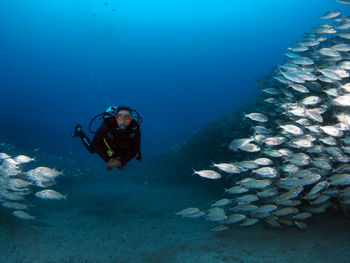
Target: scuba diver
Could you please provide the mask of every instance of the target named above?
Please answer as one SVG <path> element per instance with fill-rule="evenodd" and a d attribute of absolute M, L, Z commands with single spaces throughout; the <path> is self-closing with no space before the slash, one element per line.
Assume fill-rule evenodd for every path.
<path fill-rule="evenodd" d="M 104 112 L 94 117 L 89 124 L 89 131 L 94 134 L 92 142 L 83 131 L 81 125 L 77 124 L 71 137 L 80 137 L 84 146 L 85 146 L 90 153 L 98 153 L 100 156 L 108 165 L 107 169 L 110 170 L 117 168 L 121 169 L 129 161 L 135 157 L 137 161 L 141 162 L 142 158 L 140 150 L 140 125 L 142 122 L 142 118 L 137 111 L 125 106 L 121 106 L 117 107 L 111 106 Z M 91 125 L 97 117 L 101 117 L 102 123 L 96 132 L 91 130 Z"/>

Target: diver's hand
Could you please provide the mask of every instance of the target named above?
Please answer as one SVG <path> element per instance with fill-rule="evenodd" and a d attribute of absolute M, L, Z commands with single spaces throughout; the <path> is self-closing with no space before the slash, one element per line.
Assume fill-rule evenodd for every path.
<path fill-rule="evenodd" d="M 120 168 L 122 165 L 121 161 L 117 159 L 110 159 L 107 164 L 108 164 L 109 167 L 114 168 Z"/>
<path fill-rule="evenodd" d="M 82 126 L 79 124 L 77 124 L 74 129 L 73 134 L 72 132 L 72 137 L 74 137 L 81 136 L 82 132 Z"/>

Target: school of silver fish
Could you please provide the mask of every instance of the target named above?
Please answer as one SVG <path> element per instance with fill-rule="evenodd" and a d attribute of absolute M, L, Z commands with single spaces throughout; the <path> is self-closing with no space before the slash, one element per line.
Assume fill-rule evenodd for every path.
<path fill-rule="evenodd" d="M 346 216 L 350 206 L 350 36 L 350 18 L 333 9 L 321 17 L 322 23 L 316 27 L 302 39 L 288 48 L 285 64 L 278 66 L 272 74 L 259 84 L 263 94 L 264 106 L 251 113 L 245 114 L 243 120 L 251 122 L 253 133 L 248 138 L 235 138 L 227 147 L 233 151 L 233 159 L 237 159 L 239 151 L 250 153 L 250 159 L 226 163 L 212 163 L 213 170 L 194 171 L 201 177 L 212 179 L 218 179 L 222 177 L 231 177 L 232 186 L 225 190 L 225 198 L 217 200 L 206 212 L 192 206 L 177 213 L 177 215 L 193 218 L 202 217 L 220 224 L 210 231 L 221 231 L 229 229 L 229 225 L 238 224 L 243 228 L 261 222 L 278 228 L 284 225 L 306 229 L 308 219 L 316 214 L 323 213 L 329 208 L 340 209 Z M 336 1 L 341 3 L 350 5 L 349 1 Z"/>
<path fill-rule="evenodd" d="M 15 217 L 26 220 L 31 220 L 36 218 L 28 212 L 30 206 L 26 200 L 27 196 L 33 193 L 38 198 L 52 200 L 66 199 L 67 198 L 55 190 L 49 189 L 41 189 L 53 186 L 56 184 L 55 178 L 63 174 L 62 172 L 46 167 L 39 167 L 26 171 L 22 170 L 25 164 L 35 161 L 35 159 L 24 155 L 19 155 L 13 158 L 9 155 L 5 153 L 0 153 L 0 203 L 2 207 L 9 209 Z"/>

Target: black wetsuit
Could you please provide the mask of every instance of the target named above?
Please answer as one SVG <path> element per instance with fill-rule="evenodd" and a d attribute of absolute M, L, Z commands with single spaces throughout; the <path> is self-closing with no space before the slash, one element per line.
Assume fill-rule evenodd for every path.
<path fill-rule="evenodd" d="M 101 125 L 95 134 L 92 143 L 90 141 L 88 137 L 81 131 L 78 135 L 82 140 L 83 143 L 90 153 L 98 153 L 105 162 L 107 162 L 113 158 L 118 158 L 121 162 L 121 166 L 124 166 L 125 164 L 136 156 L 136 159 L 141 161 L 140 142 L 140 131 L 138 123 L 133 119 L 128 126 L 124 129 L 120 128 L 116 120 L 113 116 L 106 115 L 103 120 Z"/>

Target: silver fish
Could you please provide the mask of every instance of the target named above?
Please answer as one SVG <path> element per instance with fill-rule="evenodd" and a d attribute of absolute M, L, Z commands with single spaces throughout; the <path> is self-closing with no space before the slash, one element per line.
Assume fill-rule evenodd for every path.
<path fill-rule="evenodd" d="M 245 219 L 247 217 L 243 214 L 233 214 L 229 216 L 229 218 L 222 222 L 225 224 L 233 224 L 241 221 Z"/>
<path fill-rule="evenodd" d="M 231 199 L 224 198 L 219 200 L 210 206 L 213 206 L 211 207 L 224 206 L 229 204 L 233 201 Z"/>
<path fill-rule="evenodd" d="M 304 133 L 302 129 L 295 125 L 288 124 L 286 125 L 280 125 L 279 127 L 283 129 L 285 131 L 292 134 L 297 135 L 303 135 Z"/>
<path fill-rule="evenodd" d="M 47 190 L 38 191 L 40 192 L 35 193 L 35 196 L 42 199 L 46 199 L 55 200 L 66 199 L 67 197 L 66 195 L 64 196 L 58 192 L 50 189 L 45 189 Z"/>
<path fill-rule="evenodd" d="M 245 114 L 245 117 L 255 121 L 262 122 L 267 122 L 268 120 L 268 119 L 264 114 L 258 113 L 251 113 L 249 114 Z"/>
<path fill-rule="evenodd" d="M 340 57 L 341 55 L 338 51 L 332 48 L 321 48 L 319 51 L 322 55 L 332 57 Z"/>
<path fill-rule="evenodd" d="M 275 196 L 278 194 L 278 190 L 275 188 L 270 188 L 268 189 L 267 189 L 263 191 L 257 193 L 257 196 L 260 198 L 267 198 Z"/>
<path fill-rule="evenodd" d="M 250 152 L 258 152 L 262 149 L 257 145 L 252 143 L 249 143 L 245 145 L 240 147 L 239 149 L 243 151 Z"/>
<path fill-rule="evenodd" d="M 283 201 L 295 198 L 305 189 L 301 186 L 298 186 L 294 188 L 278 197 L 277 198 L 276 200 L 281 201 Z"/>
<path fill-rule="evenodd" d="M 263 213 L 269 213 L 274 211 L 277 210 L 278 207 L 275 205 L 271 204 L 268 204 L 264 205 L 260 207 L 259 206 L 258 212 Z"/>
<path fill-rule="evenodd" d="M 284 72 L 280 71 L 281 74 L 287 79 L 296 83 L 301 84 L 305 83 L 305 80 L 296 73 L 294 72 Z"/>
<path fill-rule="evenodd" d="M 239 194 L 244 193 L 249 191 L 249 189 L 245 187 L 241 186 L 234 186 L 228 189 L 225 189 L 225 192 L 232 194 Z"/>
<path fill-rule="evenodd" d="M 336 2 L 341 3 L 346 5 L 350 5 L 350 1 L 346 0 L 335 0 Z"/>
<path fill-rule="evenodd" d="M 242 179 L 239 183 L 243 186 L 250 189 L 259 189 L 264 188 L 270 185 L 271 185 L 272 182 L 267 179 L 258 180 L 258 179 L 251 178 L 247 177 L 247 178 Z"/>
<path fill-rule="evenodd" d="M 242 227 L 250 226 L 254 224 L 255 224 L 260 220 L 256 218 L 248 218 L 250 219 L 246 219 L 246 221 L 245 221 L 238 226 Z"/>
<path fill-rule="evenodd" d="M 304 98 L 301 102 L 302 104 L 307 105 L 314 105 L 319 103 L 323 100 L 320 97 L 316 96 L 311 96 Z"/>
<path fill-rule="evenodd" d="M 227 163 L 221 163 L 215 164 L 217 163 L 212 162 L 212 165 L 225 172 L 233 174 L 239 174 L 241 171 L 241 169 L 237 166 L 233 164 Z"/>
<path fill-rule="evenodd" d="M 300 65 L 307 66 L 315 64 L 313 63 L 315 62 L 311 59 L 307 57 L 298 57 L 291 60 L 291 62 L 295 64 Z"/>
<path fill-rule="evenodd" d="M 202 177 L 210 179 L 219 179 L 223 176 L 217 172 L 212 170 L 203 170 L 197 171 L 195 169 L 193 174 L 197 174 Z"/>
<path fill-rule="evenodd" d="M 13 159 L 17 162 L 22 164 L 27 163 L 33 161 L 35 161 L 35 158 L 33 158 L 23 155 L 19 155 L 17 156 Z"/>
<path fill-rule="evenodd" d="M 230 143 L 228 147 L 230 147 L 228 148 L 234 151 L 237 151 L 239 148 L 244 146 L 249 143 L 253 141 L 254 139 L 252 136 L 251 138 L 235 139 Z"/>
<path fill-rule="evenodd" d="M 297 214 L 293 216 L 293 219 L 302 220 L 309 218 L 313 215 L 312 214 L 308 212 L 303 212 L 298 214 Z"/>
<path fill-rule="evenodd" d="M 338 137 L 344 136 L 343 135 L 343 131 L 342 131 L 338 128 L 334 126 L 319 126 L 320 129 L 325 133 L 331 136 Z"/>
<path fill-rule="evenodd" d="M 28 209 L 28 206 L 26 204 L 15 202 L 7 201 L 3 203 L 2 202 L 2 206 L 8 208 L 18 210 L 24 210 Z"/>
<path fill-rule="evenodd" d="M 256 159 L 253 161 L 257 164 L 262 166 L 269 165 L 273 164 L 273 161 L 267 158 L 259 158 L 257 159 Z M 350 146 L 349 148 L 349 153 L 350 151 Z"/>
<path fill-rule="evenodd" d="M 329 11 L 319 18 L 324 19 L 329 19 L 334 18 L 340 15 L 340 12 L 337 10 L 333 10 Z"/>
<path fill-rule="evenodd" d="M 286 140 L 284 137 L 278 136 L 276 137 L 269 137 L 264 140 L 264 143 L 268 145 L 274 145 L 274 146 L 283 144 Z"/>
<path fill-rule="evenodd" d="M 228 227 L 224 225 L 219 225 L 209 230 L 212 232 L 220 232 L 228 229 Z"/>
<path fill-rule="evenodd" d="M 184 209 L 179 212 L 176 213 L 176 215 L 186 216 L 199 213 L 201 211 L 197 208 L 191 207 Z"/>
<path fill-rule="evenodd" d="M 302 229 L 306 229 L 307 228 L 307 224 L 304 222 L 294 221 L 295 225 L 299 228 Z"/>
<path fill-rule="evenodd" d="M 251 171 L 254 173 L 256 173 L 261 176 L 265 178 L 274 178 L 278 176 L 278 172 L 275 168 L 271 167 L 264 167 Z"/>
<path fill-rule="evenodd" d="M 311 92 L 304 86 L 299 84 L 295 84 L 293 83 L 288 86 L 290 87 L 294 90 L 301 93 L 307 93 Z"/>
<path fill-rule="evenodd" d="M 299 181 L 298 186 L 303 186 L 313 184 L 320 180 L 321 178 L 322 177 L 318 174 L 310 174 L 312 175 L 308 175 L 303 178 Z"/>
<path fill-rule="evenodd" d="M 296 214 L 300 211 L 297 208 L 293 207 L 287 207 L 279 209 L 274 212 L 274 215 L 279 216 L 284 216 L 289 215 Z"/>
<path fill-rule="evenodd" d="M 338 174 L 331 176 L 329 179 L 330 182 L 328 183 L 331 185 L 350 185 L 350 174 Z"/>
<path fill-rule="evenodd" d="M 248 194 L 249 195 L 245 195 L 238 197 L 237 198 L 238 204 L 248 204 L 250 203 L 258 200 L 258 197 L 254 195 Z"/>
<path fill-rule="evenodd" d="M 347 95 L 342 95 L 344 96 L 340 96 L 334 99 L 333 98 L 333 102 L 334 102 L 339 105 L 342 106 L 350 106 L 350 94 L 349 96 Z"/>
<path fill-rule="evenodd" d="M 21 219 L 27 220 L 31 220 L 35 219 L 35 217 L 23 211 L 15 211 L 14 210 L 13 215 Z"/>

